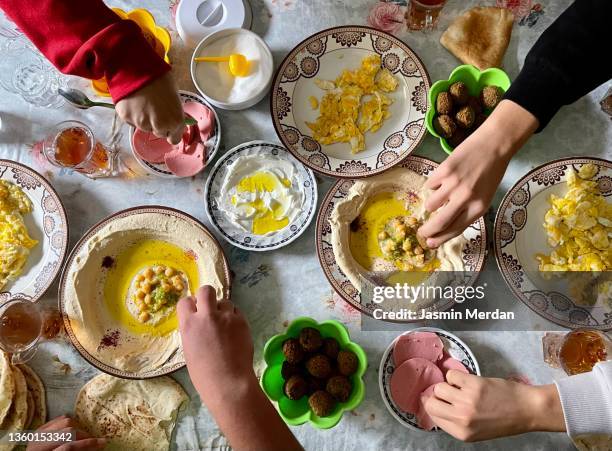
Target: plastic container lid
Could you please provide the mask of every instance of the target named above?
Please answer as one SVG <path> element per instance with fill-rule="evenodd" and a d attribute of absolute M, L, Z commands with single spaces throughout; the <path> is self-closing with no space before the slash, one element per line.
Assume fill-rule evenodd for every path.
<path fill-rule="evenodd" d="M 193 48 L 206 36 L 216 31 L 231 28 L 243 28 L 250 29 L 252 22 L 252 12 L 249 0 L 181 0 L 177 9 L 176 16 L 176 24 L 178 33 L 183 41 L 188 47 Z"/>

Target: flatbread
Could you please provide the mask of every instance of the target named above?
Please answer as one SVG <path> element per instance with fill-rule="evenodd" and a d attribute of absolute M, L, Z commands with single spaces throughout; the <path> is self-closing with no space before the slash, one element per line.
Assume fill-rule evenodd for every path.
<path fill-rule="evenodd" d="M 27 395 L 28 392 L 25 378 L 21 371 L 16 366 L 11 366 L 15 385 L 15 393 L 14 398 L 8 413 L 2 424 L 0 426 L 1 436 L 3 437 L 9 432 L 15 432 L 22 431 L 25 426 L 28 414 Z M 17 444 L 4 444 L 0 446 L 0 451 L 11 451 Z"/>
<path fill-rule="evenodd" d="M 75 409 L 76 420 L 93 436 L 109 438 L 109 442 L 105 450 L 160 451 L 169 449 L 173 430 L 179 408 L 188 398 L 181 386 L 168 376 L 143 380 L 132 380 L 116 378 L 110 375 L 102 374 L 89 381 L 78 394 Z"/>
<path fill-rule="evenodd" d="M 514 18 L 512 12 L 505 8 L 489 7 L 475 7 L 465 12 L 454 20 L 440 38 L 440 43 L 461 61 L 466 64 L 471 64 L 482 70 L 492 67 L 500 67 L 504 55 L 507 49 L 510 40 Z"/>
<path fill-rule="evenodd" d="M 33 405 L 33 410 L 31 416 L 29 414 L 30 422 L 26 424 L 26 429 L 31 430 L 35 430 L 47 422 L 47 412 L 45 388 L 41 380 L 31 367 L 21 363 L 18 367 L 24 375 L 28 389 L 28 393 L 32 399 Z"/>
<path fill-rule="evenodd" d="M 5 419 L 11 406 L 15 393 L 15 386 L 13 374 L 11 370 L 10 359 L 6 353 L 0 351 L 0 425 Z"/>

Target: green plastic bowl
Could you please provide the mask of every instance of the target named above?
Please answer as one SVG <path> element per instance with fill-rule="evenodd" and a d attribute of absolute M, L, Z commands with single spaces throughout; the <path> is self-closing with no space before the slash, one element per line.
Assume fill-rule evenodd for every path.
<path fill-rule="evenodd" d="M 428 98 L 430 106 L 425 116 L 427 130 L 431 134 L 439 139 L 441 147 L 447 154 L 451 154 L 453 150 L 449 143 L 436 132 L 433 126 L 433 120 L 436 114 L 435 107 L 435 100 L 440 92 L 448 90 L 449 86 L 454 83 L 460 81 L 464 83 L 468 88 L 470 95 L 477 96 L 484 87 L 493 85 L 502 89 L 505 94 L 511 83 L 509 77 L 503 70 L 496 68 L 490 68 L 482 71 L 471 65 L 462 65 L 454 69 L 447 80 L 440 80 L 434 83 L 430 89 Z M 486 110 L 485 114 L 490 114 Z"/>
<path fill-rule="evenodd" d="M 260 382 L 265 393 L 271 400 L 276 402 L 279 413 L 285 422 L 290 425 L 295 426 L 309 422 L 314 426 L 321 429 L 333 428 L 341 419 L 345 411 L 353 410 L 363 401 L 365 394 L 365 386 L 363 380 L 363 375 L 367 366 L 367 356 L 361 347 L 350 340 L 349 332 L 342 323 L 334 320 L 329 320 L 318 323 L 313 318 L 301 317 L 294 320 L 288 327 L 286 333 L 273 336 L 266 344 L 264 348 L 264 358 L 267 365 Z M 334 410 L 329 416 L 319 417 L 310 409 L 306 395 L 299 400 L 291 400 L 284 395 L 283 387 L 285 382 L 281 375 L 281 369 L 284 358 L 282 347 L 283 342 L 289 338 L 297 338 L 301 330 L 306 327 L 316 328 L 324 338 L 330 337 L 337 340 L 341 350 L 349 350 L 357 355 L 359 362 L 358 370 L 351 378 L 353 389 L 350 397 L 346 402 L 337 404 Z"/>

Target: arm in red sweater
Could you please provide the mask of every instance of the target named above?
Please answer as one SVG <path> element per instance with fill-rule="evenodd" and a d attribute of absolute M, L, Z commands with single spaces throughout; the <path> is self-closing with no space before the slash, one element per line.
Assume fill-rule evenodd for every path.
<path fill-rule="evenodd" d="M 122 20 L 100 0 L 0 0 L 0 7 L 17 25 L 43 54 L 63 73 L 94 79 L 106 77 L 111 95 L 115 103 L 168 72 L 171 68 L 155 52 L 147 42 L 137 24 L 128 20 Z"/>

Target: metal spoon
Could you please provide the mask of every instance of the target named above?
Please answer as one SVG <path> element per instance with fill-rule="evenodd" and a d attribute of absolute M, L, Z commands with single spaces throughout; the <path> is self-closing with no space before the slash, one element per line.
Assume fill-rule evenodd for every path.
<path fill-rule="evenodd" d="M 82 91 L 75 89 L 67 89 L 60 87 L 57 93 L 63 97 L 73 106 L 80 109 L 88 109 L 92 107 L 103 107 L 113 109 L 115 109 L 115 104 L 104 102 L 97 102 L 93 101 Z M 189 126 L 198 124 L 194 118 L 186 117 L 184 120 L 184 124 Z"/>

